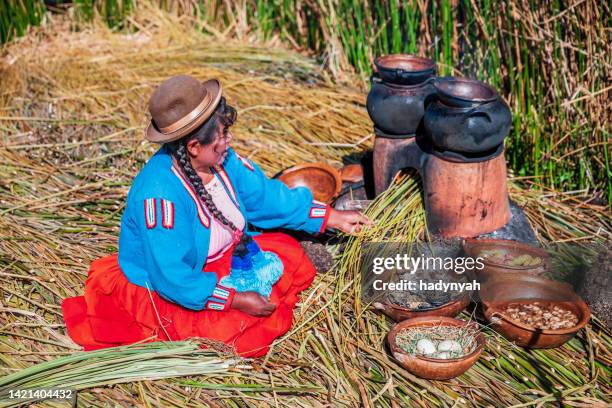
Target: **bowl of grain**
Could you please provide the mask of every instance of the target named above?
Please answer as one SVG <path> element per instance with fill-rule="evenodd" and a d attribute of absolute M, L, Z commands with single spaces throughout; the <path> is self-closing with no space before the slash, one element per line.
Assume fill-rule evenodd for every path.
<path fill-rule="evenodd" d="M 591 313 L 586 303 L 577 295 L 569 284 L 540 277 L 530 276 L 523 276 L 519 279 L 504 277 L 491 279 L 481 286 L 480 295 L 485 317 L 490 323 L 492 328 L 517 345 L 530 348 L 555 348 L 570 340 L 581 329 L 588 323 Z"/>

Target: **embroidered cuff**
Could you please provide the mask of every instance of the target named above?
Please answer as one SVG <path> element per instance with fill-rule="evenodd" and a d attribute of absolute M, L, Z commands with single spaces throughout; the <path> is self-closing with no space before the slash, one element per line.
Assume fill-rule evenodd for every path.
<path fill-rule="evenodd" d="M 214 287 L 213 293 L 206 303 L 205 309 L 212 310 L 220 311 L 224 311 L 228 310 L 231 306 L 232 301 L 235 294 L 235 290 L 224 286 L 219 284 Z"/>
<path fill-rule="evenodd" d="M 331 212 L 330 209 L 331 209 L 329 205 L 327 205 L 325 210 L 326 210 L 325 216 L 323 221 L 319 232 L 322 233 L 325 231 L 328 221 Z"/>
<path fill-rule="evenodd" d="M 328 220 L 330 213 L 330 206 L 327 204 L 316 200 L 312 200 L 309 215 L 310 218 L 322 218 L 322 223 L 320 227 L 318 233 L 322 233 L 325 231 Z"/>

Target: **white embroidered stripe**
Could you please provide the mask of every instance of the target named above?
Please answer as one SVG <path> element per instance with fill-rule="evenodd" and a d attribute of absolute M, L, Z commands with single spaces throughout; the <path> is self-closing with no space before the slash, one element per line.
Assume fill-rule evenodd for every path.
<path fill-rule="evenodd" d="M 237 155 L 244 165 L 252 171 L 254 171 L 254 166 L 246 159 L 238 155 Z"/>
<path fill-rule="evenodd" d="M 214 296 L 221 299 L 227 299 L 229 296 L 229 291 L 218 288 L 215 288 L 213 292 L 213 296 Z"/>
<path fill-rule="evenodd" d="M 156 216 L 155 199 L 146 199 L 145 202 L 145 214 L 147 226 L 148 228 L 152 228 L 155 226 L 156 222 Z"/>
<path fill-rule="evenodd" d="M 224 305 L 216 303 L 209 301 L 207 305 L 208 310 L 209 309 L 218 310 L 224 310 Z"/>
<path fill-rule="evenodd" d="M 214 166 L 215 169 L 219 175 L 221 179 L 227 188 L 230 192 L 234 201 L 238 203 L 235 192 L 227 174 L 224 169 L 220 166 L 216 165 L 218 166 Z"/>
<path fill-rule="evenodd" d="M 206 213 L 200 200 L 195 193 L 188 182 L 184 178 L 180 172 L 173 166 L 172 170 L 179 179 L 195 203 L 197 209 L 198 215 L 202 224 L 207 228 L 210 226 L 210 217 Z"/>
<path fill-rule="evenodd" d="M 322 208 L 313 207 L 310 211 L 310 217 L 313 218 L 324 218 L 326 214 L 326 209 Z"/>
<path fill-rule="evenodd" d="M 328 206 L 324 203 L 313 199 L 312 202 L 313 206 L 314 205 L 325 207 Z"/>
<path fill-rule="evenodd" d="M 162 204 L 162 210 L 163 216 L 162 223 L 163 227 L 168 228 L 172 228 L 173 226 L 174 211 L 173 204 L 172 202 L 164 199 L 161 200 Z"/>

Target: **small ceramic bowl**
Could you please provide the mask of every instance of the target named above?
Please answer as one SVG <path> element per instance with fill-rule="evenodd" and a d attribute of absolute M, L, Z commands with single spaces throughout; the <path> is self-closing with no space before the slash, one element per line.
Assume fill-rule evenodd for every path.
<path fill-rule="evenodd" d="M 341 190 L 342 186 L 342 182 L 340 174 L 335 168 L 323 163 L 303 163 L 291 167 L 281 172 L 278 178 L 280 180 L 291 188 L 302 186 L 307 187 L 312 192 L 314 199 L 326 203 L 330 203 Z"/>
<path fill-rule="evenodd" d="M 492 279 L 481 285 L 480 294 L 484 315 L 487 321 L 491 322 L 491 327 L 506 338 L 520 346 L 531 348 L 554 348 L 560 346 L 571 339 L 582 328 L 588 323 L 591 313 L 586 303 L 577 295 L 569 284 L 539 277 L 531 276 L 524 276 L 520 278 L 498 278 Z M 546 306 L 556 305 L 572 312 L 578 317 L 578 324 L 570 328 L 554 330 L 539 329 L 509 318 L 502 313 L 510 303 L 532 303 L 538 302 Z"/>
<path fill-rule="evenodd" d="M 519 278 L 525 275 L 541 276 L 550 269 L 550 256 L 545 250 L 526 244 L 511 240 L 489 239 L 466 239 L 463 244 L 463 248 L 467 255 L 473 258 L 478 258 L 483 251 L 488 250 L 501 250 L 505 251 L 511 256 L 528 255 L 542 259 L 540 263 L 535 265 L 521 266 L 515 266 L 499 263 L 486 258 L 482 261 L 484 265 L 483 269 L 475 268 L 476 277 L 478 281 L 482 283 L 492 278 L 507 276 Z"/>
<path fill-rule="evenodd" d="M 485 338 L 478 330 L 478 325 L 474 323 L 447 317 L 419 317 L 398 323 L 389 333 L 387 338 L 392 355 L 399 363 L 410 372 L 415 375 L 422 378 L 434 380 L 446 380 L 459 376 L 469 369 L 477 361 L 481 354 L 485 344 Z M 396 336 L 405 329 L 417 327 L 432 327 L 434 326 L 444 326 L 467 327 L 472 328 L 477 331 L 476 340 L 477 348 L 470 353 L 462 357 L 453 359 L 435 359 L 422 356 L 411 355 L 403 350 L 396 342 Z"/>
<path fill-rule="evenodd" d="M 464 293 L 461 297 L 439 306 L 425 309 L 411 309 L 388 302 L 377 302 L 373 303 L 373 307 L 381 312 L 393 320 L 398 322 L 419 317 L 455 317 L 465 309 L 470 302 L 470 297 L 468 293 Z"/>

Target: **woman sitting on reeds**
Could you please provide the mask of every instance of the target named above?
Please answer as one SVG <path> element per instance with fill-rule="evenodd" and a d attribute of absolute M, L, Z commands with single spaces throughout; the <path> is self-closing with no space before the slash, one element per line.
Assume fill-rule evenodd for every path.
<path fill-rule="evenodd" d="M 127 344 L 143 340 L 179 340 L 191 337 L 201 337 L 227 343 L 243 356 L 259 356 L 266 353 L 272 341 L 286 332 L 291 326 L 293 312 L 299 293 L 310 285 L 316 272 L 297 241 L 285 234 L 272 232 L 257 234 L 248 229 L 249 224 L 262 229 L 285 228 L 317 233 L 329 226 L 349 233 L 370 222 L 357 211 L 339 212 L 314 199 L 307 188 L 290 189 L 278 180 L 269 180 L 256 164 L 241 157 L 229 147 L 232 136 L 229 129 L 236 119 L 236 112 L 222 97 L 221 85 L 216 79 L 201 83 L 190 76 L 177 76 L 167 80 L 154 92 L 149 103 L 152 121 L 146 132 L 147 140 L 164 144 L 134 179 L 122 218 L 118 255 L 108 256 L 92 263 L 83 296 L 66 299 L 61 306 L 69 335 L 87 350 Z"/>

